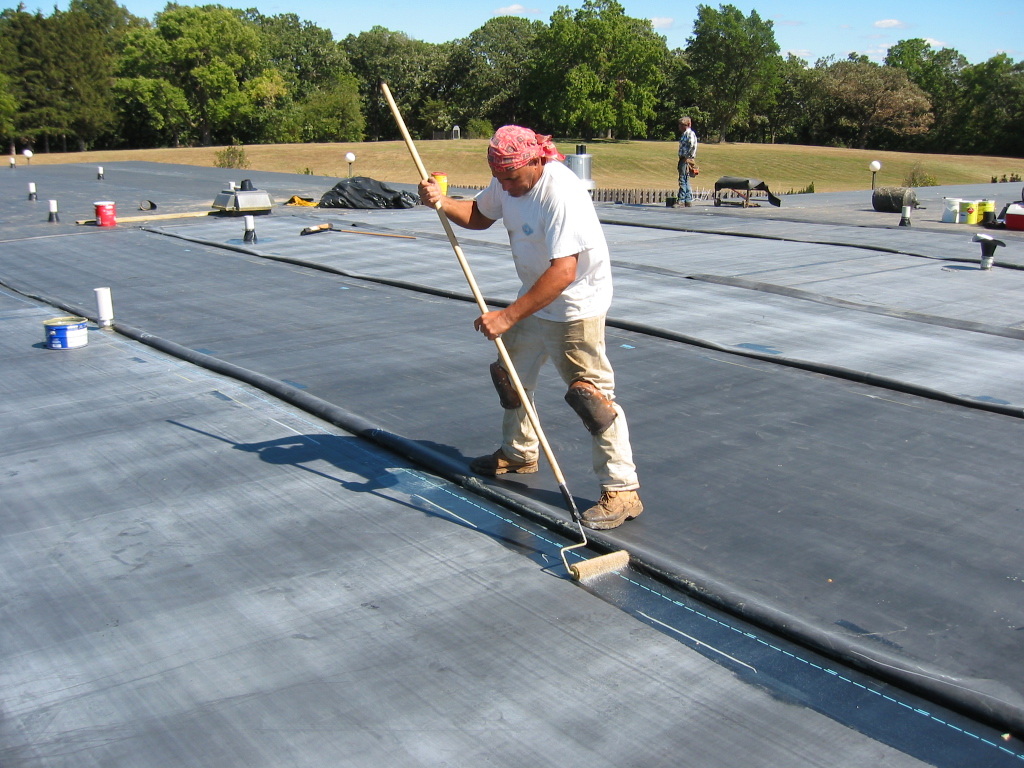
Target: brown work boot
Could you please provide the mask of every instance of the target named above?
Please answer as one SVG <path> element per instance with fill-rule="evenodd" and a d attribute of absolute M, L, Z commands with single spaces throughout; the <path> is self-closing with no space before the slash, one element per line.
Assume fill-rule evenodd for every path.
<path fill-rule="evenodd" d="M 529 461 L 522 461 L 508 458 L 500 448 L 492 454 L 473 459 L 470 464 L 470 468 L 474 473 L 486 476 L 494 476 L 507 473 L 515 473 L 524 474 L 537 472 L 539 467 L 537 460 Z"/>
<path fill-rule="evenodd" d="M 684 202 L 684 207 L 688 208 L 692 207 L 692 202 Z"/>
<path fill-rule="evenodd" d="M 582 524 L 590 529 L 604 530 L 618 527 L 625 521 L 639 516 L 644 509 L 636 489 L 626 491 L 604 491 L 598 504 L 585 511 L 582 515 Z"/>

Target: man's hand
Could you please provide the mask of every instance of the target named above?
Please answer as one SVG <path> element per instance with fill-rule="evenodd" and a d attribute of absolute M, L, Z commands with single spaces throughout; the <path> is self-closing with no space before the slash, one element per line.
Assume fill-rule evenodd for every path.
<path fill-rule="evenodd" d="M 488 339 L 493 340 L 508 330 L 519 321 L 552 303 L 575 280 L 578 261 L 578 254 L 552 260 L 549 267 L 529 290 L 510 305 L 503 309 L 484 313 L 474 321 L 474 328 L 484 334 Z"/>
<path fill-rule="evenodd" d="M 498 310 L 485 313 L 474 320 L 474 328 L 484 334 L 488 339 L 493 341 L 510 328 L 515 323 L 509 319 L 506 310 Z"/>
<path fill-rule="evenodd" d="M 426 206 L 436 208 L 438 202 L 443 199 L 440 187 L 435 178 L 431 177 L 429 179 L 420 181 L 418 187 L 419 194 L 421 203 Z"/>

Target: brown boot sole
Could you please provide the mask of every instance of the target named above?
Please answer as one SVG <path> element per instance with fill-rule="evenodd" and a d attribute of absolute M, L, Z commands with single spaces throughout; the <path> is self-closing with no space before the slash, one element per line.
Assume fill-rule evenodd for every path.
<path fill-rule="evenodd" d="M 470 469 L 476 474 L 492 477 L 506 473 L 519 474 L 537 473 L 539 469 L 539 463 L 526 464 L 522 465 L 500 466 L 496 467 L 492 465 L 479 466 L 474 463 L 470 463 Z"/>
<path fill-rule="evenodd" d="M 495 469 L 495 475 L 510 473 L 521 474 L 536 473 L 539 469 L 539 464 L 529 464 L 516 467 L 503 467 Z"/>

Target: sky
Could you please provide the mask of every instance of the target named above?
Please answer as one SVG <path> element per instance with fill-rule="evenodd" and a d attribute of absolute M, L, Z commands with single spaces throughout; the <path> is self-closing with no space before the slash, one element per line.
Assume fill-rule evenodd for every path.
<path fill-rule="evenodd" d="M 746 15 L 755 10 L 762 19 L 773 21 L 776 39 L 783 55 L 791 52 L 810 63 L 829 55 L 844 59 L 849 52 L 864 54 L 881 63 L 889 46 L 903 39 L 924 38 L 935 48 L 954 48 L 975 65 L 1001 52 L 1017 62 L 1024 60 L 1024 4 L 1007 0 L 981 3 L 958 0 L 853 0 L 760 0 L 755 4 L 728 2 Z M 291 13 L 331 31 L 337 40 L 378 25 L 430 43 L 444 43 L 466 36 L 494 16 L 511 15 L 547 22 L 558 6 L 581 7 L 583 0 L 513 0 L 504 5 L 501 0 L 458 0 L 449 4 L 408 0 L 379 0 L 357 3 L 344 0 L 311 0 L 295 5 L 282 0 L 220 0 L 219 5 L 243 8 L 255 7 L 264 15 Z M 697 5 L 666 0 L 620 0 L 628 16 L 651 19 L 657 32 L 665 37 L 670 48 L 683 48 L 692 32 Z M 117 0 L 133 14 L 151 19 L 165 6 L 166 0 Z M 177 0 L 182 5 L 203 5 L 216 0 Z M 705 4 L 717 8 L 726 3 L 706 0 Z M 24 4 L 34 11 L 32 0 Z M 66 0 L 57 5 L 66 9 Z"/>

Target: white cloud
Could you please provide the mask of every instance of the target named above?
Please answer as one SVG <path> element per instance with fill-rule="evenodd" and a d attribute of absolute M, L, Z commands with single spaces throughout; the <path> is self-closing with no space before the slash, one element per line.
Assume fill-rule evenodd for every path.
<path fill-rule="evenodd" d="M 787 26 L 801 26 L 806 22 L 792 20 L 772 19 L 776 25 Z"/>
<path fill-rule="evenodd" d="M 881 63 L 885 58 L 891 45 L 873 45 L 863 52 L 870 60 Z"/>
<path fill-rule="evenodd" d="M 904 22 L 894 19 L 888 19 L 884 20 L 881 20 L 874 22 L 873 26 L 882 29 L 893 29 L 891 28 L 901 29 L 906 28 L 908 25 Z"/>
<path fill-rule="evenodd" d="M 653 29 L 671 29 L 675 19 L 671 17 L 654 17 L 650 19 Z"/>
<path fill-rule="evenodd" d="M 930 38 L 925 38 L 925 42 L 929 44 L 932 48 L 942 48 L 946 47 L 946 43 L 942 41 L 937 40 Z"/>
<path fill-rule="evenodd" d="M 528 9 L 524 6 L 519 4 L 513 4 L 513 5 L 497 9 L 493 13 L 494 16 L 517 15 L 525 14 L 530 15 L 535 15 L 540 14 L 540 9 Z"/>
<path fill-rule="evenodd" d="M 804 49 L 792 49 L 785 52 L 788 55 L 792 55 L 800 59 L 809 60 L 813 54 L 810 50 Z"/>

